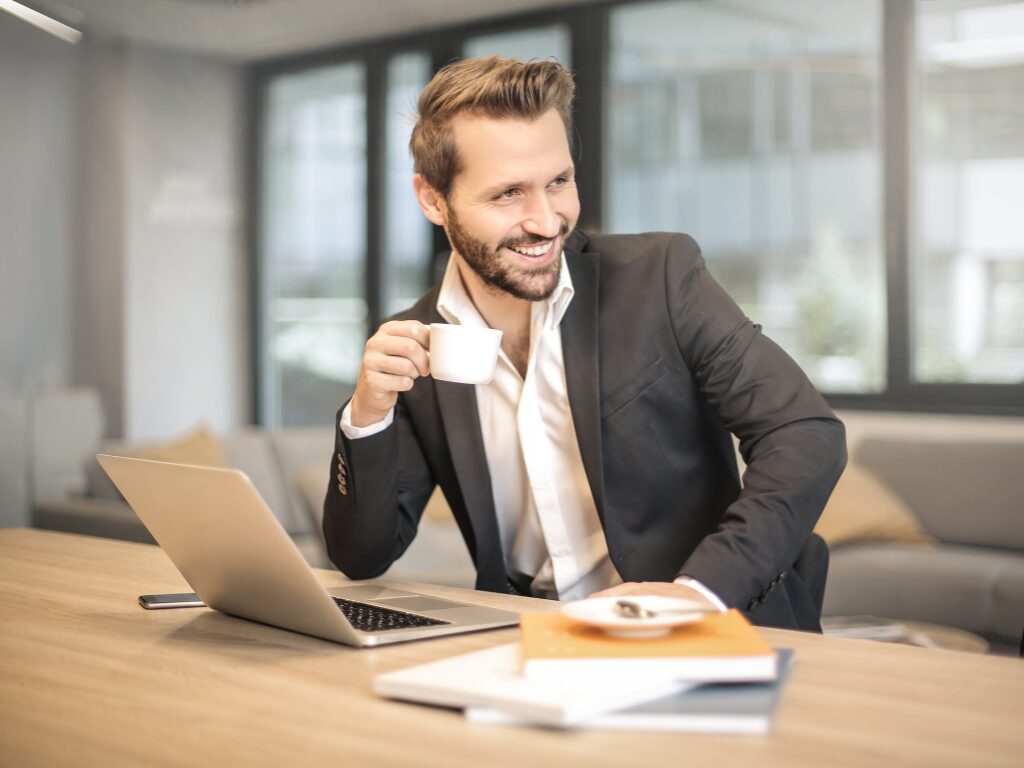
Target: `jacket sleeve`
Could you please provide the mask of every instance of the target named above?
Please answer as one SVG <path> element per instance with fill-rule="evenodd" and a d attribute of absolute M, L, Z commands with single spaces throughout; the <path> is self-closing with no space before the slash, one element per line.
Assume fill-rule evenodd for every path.
<path fill-rule="evenodd" d="M 329 484 L 324 504 L 323 529 L 327 551 L 332 562 L 351 579 L 375 578 L 385 572 L 404 552 L 414 538 L 422 512 L 435 484 L 405 410 L 403 400 L 400 395 L 393 424 L 378 434 L 353 440 L 346 437 L 340 427 L 340 409 L 335 421 L 336 437 Z"/>
<path fill-rule="evenodd" d="M 680 348 L 706 403 L 739 441 L 739 450 L 746 464 L 740 495 L 726 510 L 717 529 L 702 540 L 683 565 L 680 574 L 698 579 L 730 605 L 744 607 L 749 599 L 777 581 L 780 573 L 791 567 L 821 513 L 846 463 L 845 429 L 796 363 L 747 318 L 711 276 L 693 239 L 680 235 L 670 240 L 666 261 L 666 284 L 674 331 Z"/>

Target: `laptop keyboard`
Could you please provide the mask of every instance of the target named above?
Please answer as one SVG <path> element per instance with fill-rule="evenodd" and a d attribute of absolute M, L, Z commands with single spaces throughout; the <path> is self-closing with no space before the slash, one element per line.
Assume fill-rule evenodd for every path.
<path fill-rule="evenodd" d="M 332 598 L 355 629 L 367 632 L 377 632 L 400 629 L 450 624 L 449 622 L 396 610 L 348 600 L 332 596 Z"/>

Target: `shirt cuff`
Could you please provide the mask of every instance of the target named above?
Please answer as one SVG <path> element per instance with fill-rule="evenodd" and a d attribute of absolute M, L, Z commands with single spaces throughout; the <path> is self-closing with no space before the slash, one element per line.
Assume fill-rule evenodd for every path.
<path fill-rule="evenodd" d="M 723 612 L 728 610 L 726 604 L 713 591 L 697 580 L 687 576 L 680 576 L 673 581 L 673 583 L 687 586 L 700 594 L 711 603 L 714 607 Z"/>
<path fill-rule="evenodd" d="M 394 407 L 389 411 L 385 418 L 378 422 L 365 427 L 357 427 L 351 424 L 351 400 L 343 409 L 339 425 L 345 436 L 352 440 L 371 436 L 379 433 L 385 430 L 393 423 L 394 415 Z"/>

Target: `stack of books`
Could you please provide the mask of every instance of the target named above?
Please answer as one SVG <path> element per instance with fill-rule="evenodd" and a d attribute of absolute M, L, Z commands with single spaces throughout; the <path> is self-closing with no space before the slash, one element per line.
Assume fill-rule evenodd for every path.
<path fill-rule="evenodd" d="M 528 613 L 521 616 L 521 641 L 380 675 L 374 681 L 375 692 L 386 697 L 463 709 L 468 719 L 480 723 L 629 729 L 745 733 L 767 733 L 793 652 L 773 650 L 739 612 L 734 610 L 676 628 L 663 638 L 619 639 L 558 613 Z"/>

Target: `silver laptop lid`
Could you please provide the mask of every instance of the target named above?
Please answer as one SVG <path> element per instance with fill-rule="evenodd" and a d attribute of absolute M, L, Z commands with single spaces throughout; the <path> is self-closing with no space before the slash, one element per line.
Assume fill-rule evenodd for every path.
<path fill-rule="evenodd" d="M 236 616 L 349 645 L 370 646 L 514 625 L 519 621 L 516 613 L 419 595 L 368 582 L 333 590 L 341 597 L 433 619 L 433 625 L 364 632 L 353 627 L 320 582 L 246 475 L 238 470 L 176 464 L 100 454 L 96 458 L 124 495 L 128 502 L 201 599 L 210 607 Z"/>
<path fill-rule="evenodd" d="M 358 633 L 351 627 L 246 475 L 239 470 L 182 465 L 100 454 L 96 457 L 139 517 L 200 598 L 212 608 L 241 617 L 352 645 L 361 645 Z"/>

